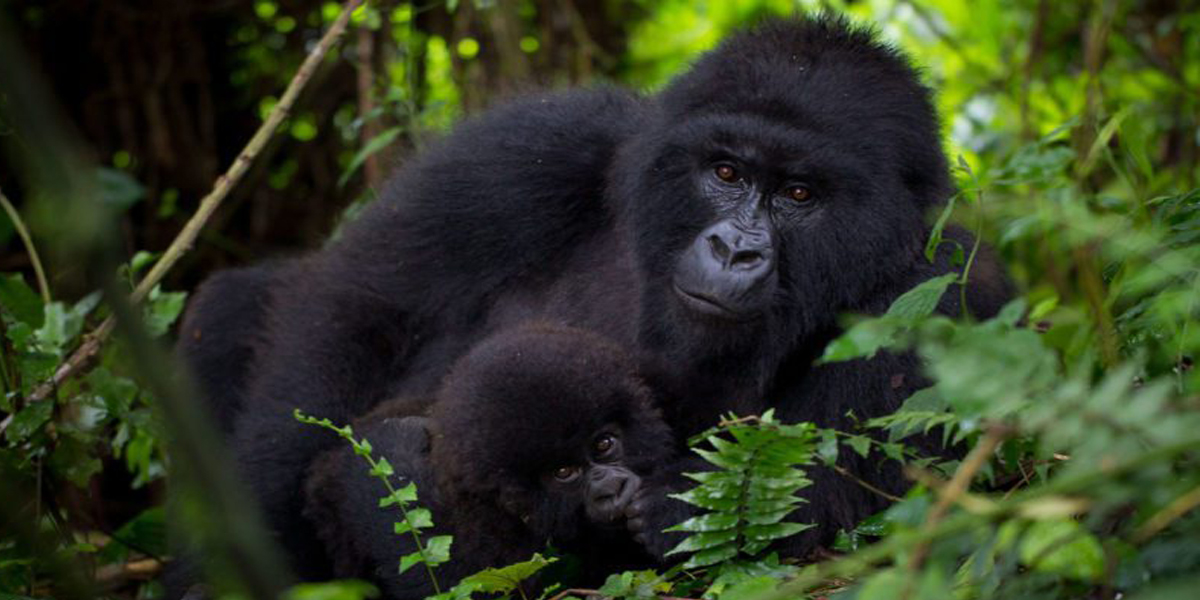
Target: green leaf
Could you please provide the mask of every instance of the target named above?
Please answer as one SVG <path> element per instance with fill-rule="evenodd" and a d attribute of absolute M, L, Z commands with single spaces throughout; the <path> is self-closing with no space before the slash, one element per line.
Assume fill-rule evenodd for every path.
<path fill-rule="evenodd" d="M 394 533 L 399 534 L 406 534 L 413 528 L 419 530 L 433 526 L 431 514 L 429 510 L 424 508 L 416 508 L 405 512 L 406 518 L 402 521 L 398 521 L 394 523 Z"/>
<path fill-rule="evenodd" d="M 43 307 L 40 296 L 26 284 L 21 274 L 17 273 L 0 274 L 0 308 L 9 313 L 15 318 L 35 329 L 41 327 L 43 320 Z"/>
<path fill-rule="evenodd" d="M 97 171 L 97 178 L 99 185 L 98 195 L 101 202 L 113 208 L 118 212 L 123 212 L 140 200 L 145 197 L 146 189 L 127 172 L 107 167 L 99 167 Z"/>
<path fill-rule="evenodd" d="M 684 567 L 689 569 L 712 565 L 729 560 L 737 555 L 738 549 L 736 545 L 732 543 L 728 543 L 698 552 L 693 555 L 684 563 Z"/>
<path fill-rule="evenodd" d="M 308 583 L 298 584 L 288 589 L 285 597 L 289 600 L 364 600 L 368 598 L 375 598 L 379 596 L 379 590 L 369 583 L 359 580 L 346 579 L 336 581 L 316 583 Z"/>
<path fill-rule="evenodd" d="M 419 551 L 416 551 L 409 554 L 402 556 L 399 563 L 398 572 L 399 574 L 403 574 L 415 565 L 425 562 L 425 559 Z"/>
<path fill-rule="evenodd" d="M 825 346 L 823 354 L 817 362 L 820 364 L 846 361 L 861 358 L 872 358 L 880 349 L 890 346 L 895 343 L 898 334 L 910 327 L 908 323 L 896 318 L 881 317 L 862 321 L 853 325 L 840 336 Z"/>
<path fill-rule="evenodd" d="M 404 503 L 415 502 L 417 499 L 417 488 L 415 482 L 410 482 L 396 490 L 395 497 L 399 502 Z"/>
<path fill-rule="evenodd" d="M 370 470 L 370 475 L 381 478 L 386 478 L 394 475 L 394 470 L 389 461 L 385 457 L 380 457 L 375 463 Z M 369 454 L 371 450 L 364 450 Z"/>
<path fill-rule="evenodd" d="M 501 568 L 489 568 L 463 579 L 461 583 L 468 583 L 476 586 L 474 590 L 488 593 L 508 593 L 517 589 L 518 585 L 558 559 L 554 558 L 547 559 L 540 554 L 535 553 L 530 560 L 514 564 Z"/>
<path fill-rule="evenodd" d="M 916 286 L 903 294 L 894 301 L 886 313 L 887 316 L 895 317 L 909 321 L 915 321 L 927 317 L 933 313 L 947 288 L 959 278 L 958 273 L 947 273 L 928 280 Z"/>
<path fill-rule="evenodd" d="M 708 532 L 697 533 L 688 537 L 667 553 L 667 555 L 671 555 L 686 552 L 693 552 L 712 548 L 733 543 L 737 536 L 737 531 L 714 531 Z"/>
<path fill-rule="evenodd" d="M 365 144 L 354 156 L 337 182 L 338 187 L 344 187 L 351 177 L 362 165 L 368 158 L 381 150 L 393 142 L 402 131 L 402 127 L 392 127 L 380 133 Z"/>
<path fill-rule="evenodd" d="M 869 454 L 872 440 L 865 436 L 856 435 L 847 437 L 847 442 L 856 453 L 865 458 Z"/>
<path fill-rule="evenodd" d="M 426 555 L 431 567 L 447 562 L 450 558 L 450 549 L 453 539 L 451 535 L 442 535 L 430 538 L 426 543 Z"/>
<path fill-rule="evenodd" d="M 774 577 L 765 575 L 746 579 L 724 590 L 719 596 L 720 600 L 750 600 L 764 595 L 776 589 L 780 585 L 780 580 Z"/>
<path fill-rule="evenodd" d="M 148 302 L 144 309 L 144 317 L 148 331 L 153 336 L 157 337 L 166 333 L 182 312 L 187 296 L 187 292 L 161 292 L 159 286 L 155 286 L 148 297 Z"/>
<path fill-rule="evenodd" d="M 1052 573 L 1083 581 L 1099 581 L 1105 574 L 1105 561 L 1103 548 L 1094 535 L 1074 520 L 1065 518 L 1033 522 L 1022 537 L 1019 548 L 1019 555 L 1022 563 L 1037 571 Z"/>
<path fill-rule="evenodd" d="M 7 439 L 12 443 L 18 443 L 27 439 L 46 424 L 52 416 L 54 404 L 53 400 L 45 399 L 29 404 L 16 413 L 5 432 Z"/>
<path fill-rule="evenodd" d="M 667 529 L 666 531 L 706 532 L 717 531 L 725 531 L 733 529 L 737 524 L 739 519 L 737 514 L 713 513 L 690 518 L 681 523 Z"/>

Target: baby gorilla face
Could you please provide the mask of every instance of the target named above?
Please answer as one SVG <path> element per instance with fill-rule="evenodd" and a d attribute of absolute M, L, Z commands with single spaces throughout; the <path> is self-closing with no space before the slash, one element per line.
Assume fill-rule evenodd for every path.
<path fill-rule="evenodd" d="M 605 432 L 599 434 L 592 442 L 586 452 L 588 458 L 584 463 L 560 466 L 553 471 L 551 485 L 560 489 L 562 493 L 577 496 L 589 521 L 599 524 L 618 524 L 623 517 L 626 508 L 640 487 L 641 478 L 624 464 L 622 444 L 620 434 L 615 432 Z"/>
<path fill-rule="evenodd" d="M 589 539 L 590 533 L 624 531 L 624 516 L 642 481 L 671 456 L 671 435 L 636 372 L 634 364 L 621 349 L 596 334 L 568 328 L 540 325 L 515 328 L 483 341 L 455 365 L 439 393 L 433 416 L 438 431 L 432 446 L 433 465 L 442 489 L 451 495 L 487 502 L 521 523 L 530 536 L 559 543 Z"/>

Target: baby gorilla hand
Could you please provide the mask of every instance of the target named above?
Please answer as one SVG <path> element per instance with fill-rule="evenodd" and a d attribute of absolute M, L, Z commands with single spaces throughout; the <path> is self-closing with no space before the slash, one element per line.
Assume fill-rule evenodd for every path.
<path fill-rule="evenodd" d="M 674 491 L 664 486 L 643 486 L 635 493 L 625 509 L 626 525 L 636 541 L 654 558 L 662 562 L 666 562 L 666 554 L 684 538 L 685 534 L 678 532 L 664 532 L 663 530 L 679 523 L 691 516 L 687 505 L 666 495 Z"/>
<path fill-rule="evenodd" d="M 614 524 L 624 517 L 629 506 L 641 487 L 641 478 L 624 466 L 614 465 L 593 465 L 588 472 L 586 510 L 589 520 L 598 524 Z"/>

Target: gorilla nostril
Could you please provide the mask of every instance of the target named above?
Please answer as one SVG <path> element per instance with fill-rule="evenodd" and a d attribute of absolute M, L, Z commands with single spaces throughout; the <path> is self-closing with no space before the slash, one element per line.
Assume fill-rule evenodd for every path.
<path fill-rule="evenodd" d="M 714 257 L 720 262 L 725 263 L 728 259 L 731 252 L 730 248 L 720 236 L 716 234 L 708 235 L 708 241 Z"/>

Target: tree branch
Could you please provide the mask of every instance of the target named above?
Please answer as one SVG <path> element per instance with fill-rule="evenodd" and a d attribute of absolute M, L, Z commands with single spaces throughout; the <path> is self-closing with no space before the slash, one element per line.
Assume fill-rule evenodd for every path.
<path fill-rule="evenodd" d="M 340 14 L 306 58 L 290 82 L 283 95 L 262 124 L 224 174 L 217 178 L 213 190 L 202 199 L 197 210 L 148 273 L 136 286 L 131 295 L 132 303 L 140 302 L 192 246 L 203 227 L 217 208 L 239 182 L 283 121 L 289 114 L 299 94 L 309 81 L 324 58 L 345 32 L 351 13 L 361 5 L 365 0 L 347 0 Z M 52 377 L 38 385 L 30 395 L 30 401 L 35 402 L 46 398 L 65 381 L 84 371 L 113 330 L 114 320 L 110 315 L 87 336 L 78 349 L 58 367 Z"/>

